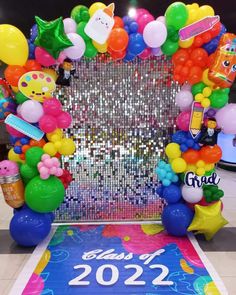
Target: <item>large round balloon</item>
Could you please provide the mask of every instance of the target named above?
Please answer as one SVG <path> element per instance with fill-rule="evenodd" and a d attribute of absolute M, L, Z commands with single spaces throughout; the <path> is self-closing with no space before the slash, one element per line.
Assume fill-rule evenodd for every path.
<path fill-rule="evenodd" d="M 174 2 L 168 7 L 165 14 L 167 26 L 172 26 L 177 30 L 178 30 L 183 27 L 186 23 L 188 18 L 188 12 L 187 8 L 185 4 L 181 2 Z"/>
<path fill-rule="evenodd" d="M 43 214 L 35 212 L 25 206 L 22 209 L 16 210 L 14 215 L 10 223 L 10 234 L 17 244 L 28 247 L 35 246 L 41 242 L 42 240 L 46 238 L 50 231 L 51 227 L 52 217 L 51 219 L 51 214 Z"/>
<path fill-rule="evenodd" d="M 236 134 L 236 104 L 234 103 L 230 103 L 232 104 L 229 104 L 224 107 L 217 112 L 216 117 L 217 123 L 220 128 L 222 128 L 222 131 L 226 134 Z"/>
<path fill-rule="evenodd" d="M 166 206 L 163 211 L 162 216 L 162 222 L 168 234 L 175 236 L 185 236 L 187 233 L 187 229 L 190 224 L 191 224 L 193 217 L 194 214 L 192 210 L 187 206 L 184 204 L 179 203 L 175 204 L 171 204 Z"/>
<path fill-rule="evenodd" d="M 65 190 L 63 185 L 61 181 L 55 176 L 50 176 L 47 180 L 42 180 L 39 176 L 35 176 L 27 185 L 25 191 L 25 196 L 26 204 L 33 210 L 37 212 L 43 213 L 47 213 L 52 211 L 56 209 L 60 205 L 63 200 L 65 194 Z"/>

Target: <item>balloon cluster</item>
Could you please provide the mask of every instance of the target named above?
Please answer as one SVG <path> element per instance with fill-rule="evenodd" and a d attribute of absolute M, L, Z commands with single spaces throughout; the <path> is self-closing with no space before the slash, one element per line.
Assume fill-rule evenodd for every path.
<path fill-rule="evenodd" d="M 159 161 L 159 162 L 156 168 L 156 172 L 159 178 L 162 182 L 164 186 L 168 186 L 173 182 L 178 182 L 178 177 L 173 171 L 170 164 L 169 164 L 164 161 Z"/>
<path fill-rule="evenodd" d="M 48 154 L 43 154 L 43 157 L 42 155 L 41 160 L 37 165 L 38 170 L 42 179 L 47 179 L 52 175 L 59 177 L 62 176 L 63 172 L 63 171 L 60 167 L 60 163 L 58 159 L 55 157 L 51 158 Z"/>

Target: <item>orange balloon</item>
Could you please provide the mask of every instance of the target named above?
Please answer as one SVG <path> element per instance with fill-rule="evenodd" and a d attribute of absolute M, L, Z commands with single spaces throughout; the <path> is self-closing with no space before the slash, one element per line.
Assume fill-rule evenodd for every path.
<path fill-rule="evenodd" d="M 24 66 L 24 68 L 28 71 L 42 71 L 42 68 L 40 64 L 35 60 L 28 60 Z"/>
<path fill-rule="evenodd" d="M 21 160 L 25 160 L 25 154 L 20 154 L 19 157 Z"/>
<path fill-rule="evenodd" d="M 116 28 L 123 28 L 124 26 L 124 24 L 122 18 L 118 17 L 119 16 L 114 16 L 114 23 L 115 21 L 113 28 L 113 29 Z"/>
<path fill-rule="evenodd" d="M 112 49 L 108 48 L 108 52 L 114 61 L 115 60 L 119 60 L 124 58 L 126 54 L 126 50 L 122 51 L 113 51 Z"/>
<path fill-rule="evenodd" d="M 18 86 L 18 82 L 21 76 L 27 72 L 25 68 L 21 66 L 15 65 L 10 65 L 5 69 L 4 74 L 6 79 L 8 83 L 12 86 L 16 87 Z"/>
<path fill-rule="evenodd" d="M 193 66 L 190 70 L 190 71 L 188 79 L 189 84 L 191 84 L 191 85 L 199 83 L 202 79 L 203 69 L 202 71 L 201 67 L 197 66 Z"/>
<path fill-rule="evenodd" d="M 189 164 L 195 164 L 200 158 L 199 152 L 195 150 L 191 149 L 189 149 L 189 150 L 185 152 L 182 154 L 182 158 Z"/>
<path fill-rule="evenodd" d="M 128 33 L 122 28 L 115 28 L 112 30 L 107 43 L 108 43 L 108 47 L 114 51 L 124 51 L 128 45 L 129 39 Z"/>
<path fill-rule="evenodd" d="M 212 147 L 210 146 L 203 146 L 200 151 L 200 158 L 207 163 L 215 163 L 219 162 L 222 156 L 222 152 L 221 148 L 217 145 L 216 145 Z"/>
<path fill-rule="evenodd" d="M 32 147 L 29 145 L 23 145 L 22 148 L 22 152 L 25 154 L 28 149 Z"/>

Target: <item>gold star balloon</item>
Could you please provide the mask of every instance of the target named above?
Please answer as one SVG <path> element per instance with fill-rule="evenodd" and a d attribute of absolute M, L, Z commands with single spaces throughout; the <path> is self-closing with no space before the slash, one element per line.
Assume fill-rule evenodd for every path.
<path fill-rule="evenodd" d="M 197 231 L 196 235 L 197 234 L 204 234 L 204 235 L 207 241 L 208 240 L 212 239 L 215 234 L 224 226 L 229 222 L 222 216 L 221 211 L 221 201 L 218 201 L 212 205 L 206 206 L 195 205 L 195 214 L 193 219 L 192 222 L 188 228 L 188 231 Z"/>
<path fill-rule="evenodd" d="M 35 45 L 39 46 L 43 48 L 52 56 L 56 59 L 58 58 L 61 51 L 71 46 L 73 46 L 73 43 L 69 40 L 64 31 L 63 19 L 61 17 L 55 20 L 49 22 L 45 21 L 40 18 L 36 16 L 35 18 L 38 29 L 38 35 L 35 41 Z"/>

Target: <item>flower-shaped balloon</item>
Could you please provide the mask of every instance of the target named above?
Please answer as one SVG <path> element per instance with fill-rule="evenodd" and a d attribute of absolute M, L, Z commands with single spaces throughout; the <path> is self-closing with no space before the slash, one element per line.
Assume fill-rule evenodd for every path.
<path fill-rule="evenodd" d="M 48 179 L 50 175 L 53 175 L 58 177 L 62 175 L 63 174 L 63 170 L 60 167 L 60 163 L 58 159 L 54 157 L 52 158 L 47 154 L 43 154 L 40 161 L 37 166 L 38 169 L 40 174 L 40 178 L 43 179 Z"/>

